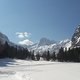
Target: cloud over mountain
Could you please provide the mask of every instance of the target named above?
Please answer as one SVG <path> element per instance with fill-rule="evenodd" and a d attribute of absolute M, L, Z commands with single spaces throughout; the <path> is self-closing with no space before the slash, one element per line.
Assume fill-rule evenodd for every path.
<path fill-rule="evenodd" d="M 17 42 L 22 45 L 32 45 L 34 43 L 28 39 L 27 39 Z"/>
<path fill-rule="evenodd" d="M 23 45 L 32 45 L 34 43 L 27 38 L 31 35 L 31 33 L 25 32 L 16 32 L 17 37 L 21 40 L 18 41 L 18 44 Z"/>
<path fill-rule="evenodd" d="M 29 35 L 32 33 L 24 32 L 16 32 L 17 37 L 21 39 L 29 37 Z"/>

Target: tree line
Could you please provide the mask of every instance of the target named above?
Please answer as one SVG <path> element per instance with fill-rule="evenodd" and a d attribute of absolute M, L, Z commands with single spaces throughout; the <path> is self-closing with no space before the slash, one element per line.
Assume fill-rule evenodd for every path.
<path fill-rule="evenodd" d="M 36 60 L 40 60 L 41 57 L 43 60 L 50 61 L 50 60 L 53 61 L 66 62 L 80 62 L 80 47 L 72 48 L 71 50 L 69 47 L 69 50 L 65 49 L 65 51 L 63 47 L 62 47 L 58 50 L 60 51 L 56 54 L 55 52 L 51 53 L 49 52 L 51 51 L 46 51 L 41 54 L 37 53 L 39 54 L 36 54 Z"/>
<path fill-rule="evenodd" d="M 58 53 L 56 54 L 55 52 L 51 53 L 49 52 L 51 51 L 46 51 L 41 54 L 39 52 L 36 54 L 35 55 L 34 51 L 28 51 L 28 49 L 26 48 L 20 47 L 16 45 L 14 48 L 14 46 L 10 46 L 6 41 L 4 45 L 3 46 L 0 42 L 0 58 L 7 58 L 5 57 L 9 58 L 22 59 L 34 60 L 39 61 L 41 59 L 48 61 L 51 61 L 49 60 L 53 61 L 68 62 L 80 62 L 80 47 L 72 48 L 71 50 L 69 47 L 69 50 L 65 49 L 65 51 L 63 47 L 60 48 Z"/>
<path fill-rule="evenodd" d="M 27 48 L 24 48 L 20 46 L 14 45 L 16 46 L 10 46 L 6 41 L 4 45 L 3 46 L 0 42 L 0 58 L 10 58 L 15 59 L 13 58 L 18 59 L 32 59 L 33 54 L 30 52 L 29 52 Z"/>
<path fill-rule="evenodd" d="M 62 48 L 60 49 L 58 55 L 57 53 L 57 57 L 58 61 L 64 62 L 62 61 L 69 62 L 80 62 L 80 47 L 75 47 L 77 48 L 75 48 L 70 49 L 69 47 L 69 50 L 65 50 Z"/>

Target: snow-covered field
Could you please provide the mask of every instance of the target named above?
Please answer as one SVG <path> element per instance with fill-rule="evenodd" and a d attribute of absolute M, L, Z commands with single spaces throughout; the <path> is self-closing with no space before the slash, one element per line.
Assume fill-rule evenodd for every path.
<path fill-rule="evenodd" d="M 80 80 L 80 63 L 65 63 L 55 62 L 39 61 L 34 61 L 18 60 L 4 59 L 0 59 L 0 80 Z"/>

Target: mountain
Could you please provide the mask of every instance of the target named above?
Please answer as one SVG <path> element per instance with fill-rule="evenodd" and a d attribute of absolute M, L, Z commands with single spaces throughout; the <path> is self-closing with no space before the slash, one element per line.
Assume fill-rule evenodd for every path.
<path fill-rule="evenodd" d="M 75 31 L 73 35 L 71 40 L 72 42 L 72 47 L 75 47 L 80 46 L 80 26 L 79 24 Z"/>
<path fill-rule="evenodd" d="M 29 49 L 30 50 L 32 51 L 33 49 L 35 53 L 40 52 L 41 53 L 45 51 L 49 51 L 48 50 L 51 52 L 55 51 L 57 53 L 61 47 L 64 47 L 64 50 L 66 47 L 68 51 L 69 48 L 80 47 L 80 25 L 78 25 L 77 28 L 76 28 L 74 33 L 72 37 L 71 36 L 71 40 L 68 39 L 57 42 L 53 40 L 53 41 L 46 38 L 41 38 L 39 42 L 40 43 L 37 43 L 33 45 L 30 46 Z"/>
<path fill-rule="evenodd" d="M 10 41 L 6 35 L 0 32 L 0 48 L 1 48 L 4 49 L 6 41 L 8 44 L 8 45 L 18 49 L 19 51 L 19 49 L 23 49 L 23 47 L 14 43 Z M 1 50 L 2 49 L 0 49 L 0 50 Z"/>
<path fill-rule="evenodd" d="M 0 32 L 0 58 L 12 58 L 23 59 L 27 59 L 25 58 L 29 57 L 29 53 L 28 49 L 21 46 L 13 43 L 9 41 L 8 37 L 4 34 Z"/>
<path fill-rule="evenodd" d="M 3 45 L 4 45 L 6 41 L 10 46 L 14 46 L 13 47 L 18 49 L 22 49 L 26 48 L 27 50 L 27 47 L 29 51 L 33 51 L 33 49 L 35 53 L 39 53 L 37 52 L 43 53 L 45 51 L 50 51 L 52 53 L 55 51 L 57 54 L 59 50 L 62 46 L 65 50 L 65 47 L 68 51 L 69 48 L 73 48 L 78 46 L 79 48 L 80 46 L 80 26 L 79 24 L 75 31 L 71 39 L 70 41 L 70 39 L 66 39 L 61 41 L 57 41 L 59 42 L 52 40 L 47 39 L 49 38 L 41 38 L 39 42 L 32 45 L 27 46 L 26 44 L 24 47 L 13 43 L 9 41 L 8 37 L 2 33 L 0 31 L 0 49 L 3 49 Z"/>
<path fill-rule="evenodd" d="M 1 44 L 5 44 L 6 41 L 9 42 L 9 40 L 7 36 L 0 32 L 0 42 Z"/>
<path fill-rule="evenodd" d="M 38 52 L 42 53 L 46 51 L 50 51 L 52 53 L 55 51 L 57 54 L 59 50 L 62 46 L 63 47 L 68 49 L 71 45 L 71 40 L 67 39 L 62 41 L 57 42 L 53 40 L 53 41 L 46 38 L 41 38 L 39 42 L 40 43 L 37 43 L 28 47 L 29 50 L 32 51 L 34 50 L 35 53 L 39 53 Z"/>
<path fill-rule="evenodd" d="M 55 41 L 50 40 L 46 38 L 41 38 L 39 43 L 38 46 L 38 47 L 46 45 L 50 45 L 55 43 Z"/>

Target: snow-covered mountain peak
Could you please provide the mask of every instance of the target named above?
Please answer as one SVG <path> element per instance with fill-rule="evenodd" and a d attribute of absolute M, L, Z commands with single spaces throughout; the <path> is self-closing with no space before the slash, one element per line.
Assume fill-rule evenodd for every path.
<path fill-rule="evenodd" d="M 38 52 L 42 53 L 46 51 L 50 51 L 52 53 L 55 51 L 57 54 L 59 50 L 62 46 L 63 47 L 69 49 L 71 46 L 71 40 L 68 39 L 60 41 L 61 42 L 54 42 L 48 39 L 44 38 L 43 38 L 39 41 L 43 42 L 41 44 L 40 42 L 33 45 L 29 47 L 29 50 L 33 51 L 33 49 L 35 53 L 39 53 Z"/>
<path fill-rule="evenodd" d="M 41 38 L 39 42 L 38 46 L 50 45 L 55 43 L 55 41 L 50 40 L 46 38 Z"/>

